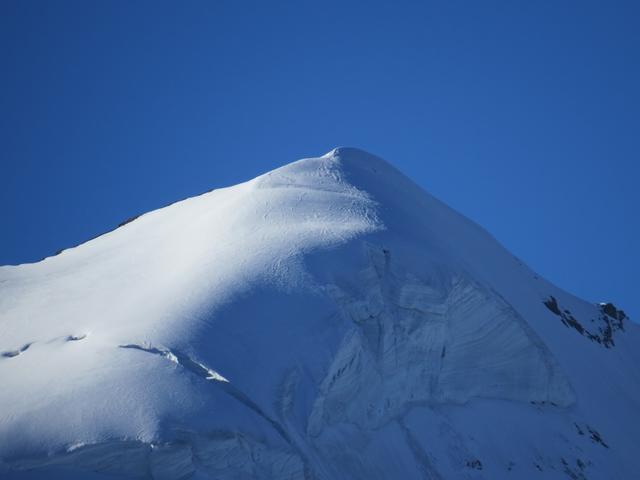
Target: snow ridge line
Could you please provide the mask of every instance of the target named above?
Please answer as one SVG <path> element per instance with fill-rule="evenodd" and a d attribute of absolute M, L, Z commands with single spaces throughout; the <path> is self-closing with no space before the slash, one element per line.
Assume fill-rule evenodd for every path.
<path fill-rule="evenodd" d="M 183 367 L 198 376 L 207 380 L 214 380 L 220 382 L 229 382 L 228 380 L 217 372 L 192 359 L 186 355 L 176 350 L 171 350 L 163 348 L 150 347 L 146 347 L 136 344 L 127 344 L 123 345 L 119 345 L 119 348 L 130 349 L 134 349 L 161 356 Z"/>

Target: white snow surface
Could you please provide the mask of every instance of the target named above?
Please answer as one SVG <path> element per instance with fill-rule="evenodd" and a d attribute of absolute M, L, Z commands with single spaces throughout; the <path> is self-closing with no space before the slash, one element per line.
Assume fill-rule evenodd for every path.
<path fill-rule="evenodd" d="M 640 341 L 638 327 L 630 322 L 614 329 L 602 306 L 581 300 L 548 283 L 503 248 L 486 231 L 432 197 L 383 160 L 354 148 L 338 148 L 319 158 L 303 159 L 236 186 L 217 190 L 150 212 L 100 237 L 34 264 L 0 267 L 0 478 L 309 479 L 632 479 L 640 467 Z M 558 308 L 544 306 L 552 296 Z"/>

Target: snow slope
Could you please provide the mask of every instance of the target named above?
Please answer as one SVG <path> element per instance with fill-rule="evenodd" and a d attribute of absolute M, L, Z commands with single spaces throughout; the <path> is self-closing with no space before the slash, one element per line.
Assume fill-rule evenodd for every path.
<path fill-rule="evenodd" d="M 146 214 L 105 235 L 34 264 L 0 267 L 0 478 L 87 478 L 344 479 L 526 479 L 632 479 L 640 466 L 640 360 L 638 327 L 613 305 L 592 305 L 547 283 L 498 244 L 487 232 L 426 193 L 383 160 L 357 149 L 339 148 L 321 157 L 300 160 L 237 186 L 213 191 Z"/>

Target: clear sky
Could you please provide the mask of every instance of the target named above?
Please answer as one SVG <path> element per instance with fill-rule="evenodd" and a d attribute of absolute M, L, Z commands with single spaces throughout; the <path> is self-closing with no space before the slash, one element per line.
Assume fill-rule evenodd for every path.
<path fill-rule="evenodd" d="M 0 264 L 31 262 L 108 230 L 126 218 L 209 189 L 234 184 L 299 158 L 320 155 L 336 146 L 357 146 L 386 158 L 427 190 L 488 229 L 503 244 L 549 280 L 590 301 L 611 300 L 640 320 L 639 272 L 640 192 L 640 2 L 478 1 L 288 1 L 63 1 L 1 0 L 0 13 Z"/>

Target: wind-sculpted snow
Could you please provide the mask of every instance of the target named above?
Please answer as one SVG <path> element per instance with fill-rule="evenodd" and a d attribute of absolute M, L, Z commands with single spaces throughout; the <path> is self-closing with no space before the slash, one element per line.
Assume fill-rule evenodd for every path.
<path fill-rule="evenodd" d="M 579 300 L 541 279 L 479 227 L 426 193 L 387 163 L 365 152 L 347 148 L 287 165 L 248 182 L 195 197 L 132 219 L 109 233 L 36 264 L 0 268 L 0 479 L 54 478 L 255 479 L 393 479 L 632 478 L 637 468 L 640 365 L 638 329 L 612 304 L 595 305 Z"/>

